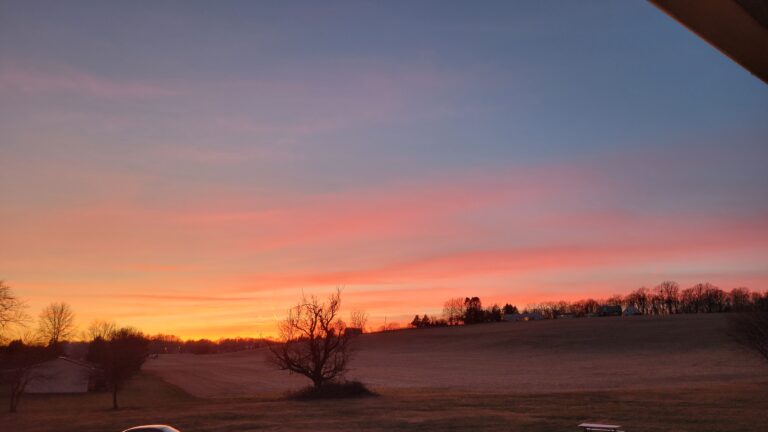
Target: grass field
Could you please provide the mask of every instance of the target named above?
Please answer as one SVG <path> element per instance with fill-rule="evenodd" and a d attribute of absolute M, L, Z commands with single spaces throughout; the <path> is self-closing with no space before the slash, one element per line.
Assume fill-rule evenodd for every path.
<path fill-rule="evenodd" d="M 588 320 L 488 325 L 450 329 L 395 332 L 362 337 L 354 374 L 372 383 L 381 396 L 356 400 L 308 402 L 285 400 L 282 393 L 303 381 L 292 379 L 279 386 L 284 374 L 268 369 L 254 353 L 214 356 L 173 356 L 148 363 L 147 372 L 133 381 L 121 396 L 124 409 L 113 413 L 108 394 L 25 396 L 18 414 L 0 414 L 1 431 L 117 431 L 140 423 L 169 423 L 185 431 L 469 431 L 576 431 L 575 425 L 586 420 L 622 423 L 626 431 L 768 431 L 768 366 L 729 343 L 721 315 L 676 319 Z M 198 392 L 207 385 L 214 386 L 208 397 L 195 396 L 170 383 L 187 374 L 187 388 Z M 228 394 L 221 389 L 237 380 L 248 381 Z M 380 383 L 378 374 L 393 374 L 391 383 Z M 209 376 L 204 370 L 218 363 L 219 368 Z M 622 373 L 619 381 L 609 378 L 616 370 Z M 498 385 L 487 384 L 493 375 L 498 377 Z M 167 373 L 173 363 L 179 367 L 177 373 Z M 257 382 L 272 383 L 250 391 Z M 632 357 L 642 355 L 642 368 Z M 593 367 L 587 359 L 587 352 L 595 359 Z M 513 365 L 499 372 L 500 363 Z M 575 371 L 586 376 L 569 378 Z M 596 351 L 594 343 L 607 347 Z M 568 383 L 555 385 L 561 378 Z M 532 376 L 509 378 L 517 374 Z M 452 360 L 441 360 L 453 354 Z"/>
<path fill-rule="evenodd" d="M 379 397 L 347 401 L 297 402 L 272 397 L 197 399 L 152 376 L 145 375 L 134 381 L 122 396 L 125 408 L 116 412 L 111 411 L 109 395 L 49 396 L 26 397 L 18 414 L 0 414 L 0 423 L 3 431 L 41 432 L 46 431 L 69 431 L 90 432 L 119 431 L 133 425 L 159 422 L 173 424 L 184 432 L 265 431 L 521 431 L 575 431 L 574 426 L 583 420 L 601 420 L 621 423 L 627 431 L 751 431 L 768 430 L 768 382 L 713 385 L 681 389 L 589 392 L 492 394 L 415 388 L 383 390 Z"/>
<path fill-rule="evenodd" d="M 645 389 L 754 381 L 768 378 L 768 369 L 758 357 L 744 352 L 727 337 L 725 314 L 656 317 L 601 318 L 489 324 L 462 327 L 409 330 L 364 335 L 357 340 L 358 348 L 349 376 L 376 387 L 395 388 L 447 388 L 498 393 L 516 392 L 521 393 Z M 265 349 L 246 352 L 205 356 L 184 355 L 162 356 L 147 363 L 146 369 L 193 394 L 202 397 L 236 397 L 287 391 L 307 384 L 305 379 L 275 371 L 264 361 Z"/>

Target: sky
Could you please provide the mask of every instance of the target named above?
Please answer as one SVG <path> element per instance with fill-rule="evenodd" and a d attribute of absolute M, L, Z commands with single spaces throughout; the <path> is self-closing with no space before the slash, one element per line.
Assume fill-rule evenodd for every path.
<path fill-rule="evenodd" d="M 53 300 L 70 303 L 82 328 L 96 318 L 185 337 L 271 336 L 277 320 L 305 293 L 323 295 L 341 287 L 344 310 L 367 310 L 374 328 L 385 321 L 406 324 L 417 313 L 439 314 L 448 297 L 480 296 L 484 305 L 602 297 L 673 279 L 685 287 L 705 280 L 724 288 L 768 289 L 768 86 L 645 1 L 393 1 L 273 2 L 1 1 L 0 7 L 0 278 L 28 303 L 31 316 Z"/>

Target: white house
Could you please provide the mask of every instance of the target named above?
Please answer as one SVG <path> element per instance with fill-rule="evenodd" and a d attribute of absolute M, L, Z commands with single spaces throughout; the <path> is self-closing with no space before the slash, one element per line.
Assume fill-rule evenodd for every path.
<path fill-rule="evenodd" d="M 39 364 L 30 372 L 32 374 L 31 379 L 25 390 L 26 393 L 84 393 L 93 389 L 97 370 L 92 364 L 64 357 L 58 357 L 58 358 Z"/>

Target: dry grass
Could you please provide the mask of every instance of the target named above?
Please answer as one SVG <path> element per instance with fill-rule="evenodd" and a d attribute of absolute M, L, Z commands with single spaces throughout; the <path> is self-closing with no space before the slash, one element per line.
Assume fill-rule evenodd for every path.
<path fill-rule="evenodd" d="M 768 366 L 741 351 L 725 337 L 723 316 L 697 316 L 654 319 L 609 319 L 486 325 L 462 328 L 395 332 L 362 337 L 353 375 L 372 385 L 380 397 L 355 400 L 299 402 L 281 397 L 288 390 L 308 382 L 267 368 L 257 352 L 215 356 L 171 356 L 150 362 L 147 369 L 194 392 L 216 397 L 197 398 L 149 373 L 134 380 L 121 397 L 125 410 L 111 412 L 109 395 L 27 396 L 16 415 L 0 414 L 0 430 L 33 432 L 56 431 L 117 431 L 142 423 L 169 423 L 185 432 L 264 431 L 538 431 L 575 431 L 575 425 L 586 420 L 622 423 L 627 431 L 745 431 L 768 430 Z"/>
<path fill-rule="evenodd" d="M 154 377 L 144 376 L 135 381 L 123 396 L 126 408 L 117 412 L 109 410 L 109 395 L 47 396 L 27 397 L 17 415 L 0 414 L 1 430 L 33 432 L 62 431 L 94 432 L 117 431 L 142 423 L 169 423 L 185 432 L 266 431 L 467 431 L 574 431 L 576 424 L 585 420 L 619 422 L 629 431 L 747 431 L 768 430 L 768 382 L 713 385 L 699 388 L 688 387 L 683 389 L 523 394 L 500 394 L 432 389 L 401 389 L 379 390 L 381 397 L 354 400 L 301 402 L 269 397 L 205 400 L 193 398 Z"/>
<path fill-rule="evenodd" d="M 652 389 L 662 386 L 683 386 L 768 380 L 768 370 L 757 356 L 746 355 L 726 335 L 725 314 L 654 317 L 605 318 L 490 324 L 453 328 L 418 329 L 366 335 L 358 339 L 359 348 L 348 377 L 376 387 L 397 388 L 431 388 L 438 387 L 490 392 L 519 392 L 523 393 L 623 389 Z M 192 394 L 202 397 L 237 397 L 294 390 L 309 383 L 306 379 L 276 371 L 264 361 L 265 352 L 258 351 L 206 356 L 182 355 L 164 356 L 147 364 L 146 368 Z"/>

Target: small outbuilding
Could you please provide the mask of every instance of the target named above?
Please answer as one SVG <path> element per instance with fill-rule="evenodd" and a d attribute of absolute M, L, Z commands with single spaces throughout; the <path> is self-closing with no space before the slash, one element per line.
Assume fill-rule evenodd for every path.
<path fill-rule="evenodd" d="M 622 310 L 621 306 L 617 305 L 605 305 L 599 307 L 597 315 L 602 317 L 609 316 L 622 316 Z"/>
<path fill-rule="evenodd" d="M 533 311 L 532 313 L 526 313 L 506 314 L 502 317 L 506 321 L 534 321 L 543 319 L 542 315 Z"/>
<path fill-rule="evenodd" d="M 69 358 L 63 356 L 38 364 L 31 372 L 31 379 L 25 390 L 28 393 L 85 393 L 95 389 L 98 373 L 97 368 L 90 363 Z"/>
<path fill-rule="evenodd" d="M 636 307 L 632 306 L 627 306 L 623 311 L 623 315 L 626 316 L 642 315 L 641 313 Z"/>
<path fill-rule="evenodd" d="M 358 327 L 348 327 L 344 329 L 344 334 L 348 336 L 355 336 L 363 334 L 363 329 Z"/>

